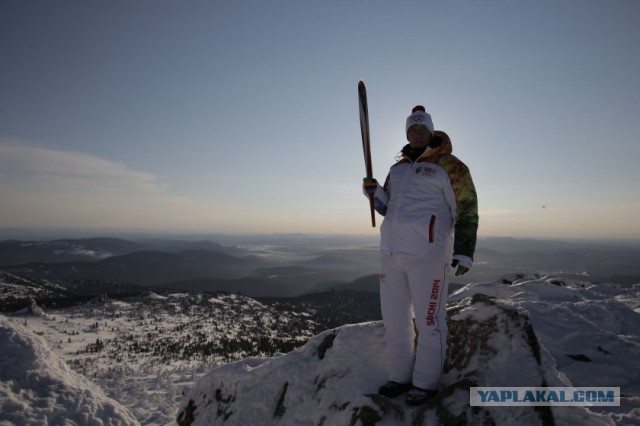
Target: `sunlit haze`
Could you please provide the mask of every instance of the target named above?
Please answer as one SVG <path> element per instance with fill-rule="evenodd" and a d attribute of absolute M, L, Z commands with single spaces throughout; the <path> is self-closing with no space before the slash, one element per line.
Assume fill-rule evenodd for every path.
<path fill-rule="evenodd" d="M 640 68 L 640 3 L 636 0 L 603 0 L 442 2 L 436 1 L 160 1 L 75 1 L 5 1 L 0 3 L 0 228 L 82 228 L 193 232 L 375 234 L 360 184 L 365 173 L 358 120 L 357 83 L 363 79 L 368 89 L 374 176 L 382 181 L 405 142 L 404 121 L 414 105 L 423 104 L 432 115 L 435 127 L 450 134 L 455 155 L 469 166 L 479 195 L 480 236 L 640 238 L 639 144 Z"/>

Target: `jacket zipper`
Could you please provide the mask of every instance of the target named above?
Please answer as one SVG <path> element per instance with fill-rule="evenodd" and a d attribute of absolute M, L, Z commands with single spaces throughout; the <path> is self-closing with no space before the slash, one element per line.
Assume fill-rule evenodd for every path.
<path fill-rule="evenodd" d="M 410 165 L 409 173 L 406 173 L 403 177 L 400 187 L 400 196 L 397 203 L 401 207 L 404 201 L 405 194 L 405 190 L 413 170 L 415 166 L 416 162 L 414 160 Z M 390 251 L 392 256 L 397 244 L 397 231 L 398 225 L 399 215 L 396 215 L 392 224 L 392 233 L 393 237 L 392 240 L 392 246 Z"/>

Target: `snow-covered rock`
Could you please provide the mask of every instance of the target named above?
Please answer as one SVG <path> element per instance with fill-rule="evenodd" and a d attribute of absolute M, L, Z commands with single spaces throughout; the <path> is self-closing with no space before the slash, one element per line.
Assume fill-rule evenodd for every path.
<path fill-rule="evenodd" d="M 571 386 L 568 377 L 558 370 L 554 357 L 540 340 L 527 310 L 511 300 L 524 289 L 510 288 L 508 283 L 488 283 L 477 286 L 469 285 L 455 294 L 448 305 L 449 353 L 438 396 L 425 405 L 417 408 L 408 407 L 402 398 L 389 399 L 378 396 L 375 391 L 386 379 L 386 350 L 383 325 L 379 322 L 345 326 L 324 332 L 310 339 L 307 344 L 285 355 L 267 359 L 249 359 L 215 368 L 186 395 L 177 417 L 178 425 L 248 425 L 360 425 L 487 424 L 505 425 L 522 424 L 574 424 L 591 425 L 614 424 L 611 416 L 579 407 L 469 407 L 469 390 L 470 386 Z M 553 288 L 541 287 L 541 296 L 548 297 L 554 294 Z M 573 294 L 564 294 L 552 299 L 552 303 L 572 298 Z M 557 284 L 543 283 L 558 288 Z"/>
<path fill-rule="evenodd" d="M 107 398 L 101 390 L 84 377 L 70 370 L 65 363 L 53 354 L 43 339 L 25 328 L 18 322 L 0 315 L 0 425 L 93 425 L 97 426 L 110 425 L 137 425 L 138 423 L 130 412 L 114 400 Z"/>

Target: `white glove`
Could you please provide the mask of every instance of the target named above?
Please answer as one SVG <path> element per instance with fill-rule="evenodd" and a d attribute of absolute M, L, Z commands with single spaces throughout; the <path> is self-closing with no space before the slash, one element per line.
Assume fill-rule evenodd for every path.
<path fill-rule="evenodd" d="M 470 257 L 462 255 L 454 255 L 452 259 L 451 267 L 456 268 L 455 272 L 455 276 L 463 275 L 471 269 L 473 265 L 473 261 Z"/>

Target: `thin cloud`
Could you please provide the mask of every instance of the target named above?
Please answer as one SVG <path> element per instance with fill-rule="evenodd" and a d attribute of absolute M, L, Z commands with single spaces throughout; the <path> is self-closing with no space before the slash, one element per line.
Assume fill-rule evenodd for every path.
<path fill-rule="evenodd" d="M 49 182 L 60 181 L 65 181 L 70 183 L 74 181 L 86 185 L 88 181 L 103 187 L 132 187 L 147 192 L 160 193 L 166 191 L 166 186 L 159 182 L 160 177 L 149 173 L 131 170 L 124 164 L 104 159 L 94 155 L 72 151 L 58 150 L 40 146 L 27 142 L 11 140 L 13 141 L 0 141 L 0 164 L 3 177 L 27 179 L 31 181 L 45 180 Z"/>
<path fill-rule="evenodd" d="M 161 178 L 153 174 L 130 169 L 126 165 L 81 152 L 52 149 L 27 142 L 12 140 L 0 140 L 0 198 L 2 202 L 0 210 L 0 227 L 107 227 L 129 229 L 246 229 L 248 223 L 255 219 L 252 210 L 231 200 L 220 203 L 213 197 L 209 199 L 192 198 L 172 193 L 168 187 L 159 182 Z M 261 211 L 260 217 L 267 222 L 269 215 Z"/>

